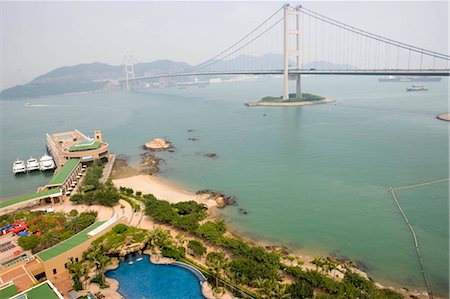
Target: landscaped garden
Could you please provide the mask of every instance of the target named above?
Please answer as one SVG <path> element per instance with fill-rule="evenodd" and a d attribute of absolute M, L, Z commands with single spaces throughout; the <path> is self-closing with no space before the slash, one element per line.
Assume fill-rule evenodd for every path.
<path fill-rule="evenodd" d="M 324 98 L 320 96 L 307 93 L 302 93 L 302 97 L 297 99 L 296 94 L 289 94 L 289 99 L 284 100 L 280 95 L 280 97 L 276 97 L 268 96 L 261 99 L 260 102 L 293 102 L 310 101 L 314 101 L 323 100 Z"/>
<path fill-rule="evenodd" d="M 49 213 L 42 211 L 30 212 L 32 211 L 20 211 L 0 216 L 0 228 L 14 222 L 21 221 L 27 226 L 26 235 L 19 237 L 18 244 L 25 250 L 31 250 L 33 254 L 53 246 L 65 240 L 78 233 L 89 226 L 94 223 L 97 216 L 97 212 L 83 212 L 79 214 L 76 210 L 72 210 L 69 214 L 58 212 Z"/>
<path fill-rule="evenodd" d="M 207 210 L 205 206 L 192 201 L 173 204 L 163 200 L 158 200 L 152 195 L 137 195 L 129 190 L 125 195 L 145 204 L 145 213 L 155 221 L 173 228 L 179 232 L 175 237 L 167 230 L 159 228 L 150 231 L 120 224 L 110 232 L 94 242 L 91 250 L 85 254 L 86 260 L 78 262 L 95 268 L 97 275 L 93 281 L 105 286 L 102 266 L 109 263 L 95 262 L 96 258 L 105 261 L 114 256 L 119 257 L 134 251 L 150 250 L 154 254 L 180 261 L 191 265 L 203 272 L 214 288 L 215 293 L 220 294 L 225 287 L 235 295 L 241 297 L 268 298 L 403 298 L 400 294 L 388 289 L 379 289 L 369 280 L 354 271 L 350 265 L 330 258 L 316 258 L 313 262 L 317 269 L 306 269 L 301 266 L 301 261 L 285 253 L 252 245 L 231 235 L 222 220 L 206 219 Z M 335 279 L 331 273 L 341 272 L 341 279 Z"/>
<path fill-rule="evenodd" d="M 86 204 L 90 205 L 95 204 L 110 206 L 115 204 L 119 201 L 117 190 L 110 179 L 105 182 L 104 183 L 100 181 L 103 171 L 104 165 L 101 161 L 95 161 L 87 170 L 84 178 L 82 182 L 81 188 L 79 188 L 77 193 L 73 195 L 70 199 L 73 202 L 81 204 Z"/>

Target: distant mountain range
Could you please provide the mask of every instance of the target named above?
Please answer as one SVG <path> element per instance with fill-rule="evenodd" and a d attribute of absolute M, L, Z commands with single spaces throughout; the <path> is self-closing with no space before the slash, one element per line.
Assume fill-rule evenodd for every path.
<path fill-rule="evenodd" d="M 49 95 L 96 91 L 120 88 L 118 81 L 124 78 L 124 73 L 123 66 L 116 66 L 98 62 L 81 64 L 73 66 L 66 66 L 58 68 L 37 77 L 27 84 L 19 85 L 3 90 L 0 94 L 0 99 L 9 99 L 30 98 Z M 230 69 L 230 65 L 235 69 L 282 69 L 283 63 L 283 56 L 279 54 L 267 54 L 259 57 L 247 56 L 239 56 L 235 58 L 224 62 L 220 61 L 214 62 L 209 68 L 220 71 L 221 70 Z M 149 63 L 138 63 L 134 65 L 135 77 L 164 73 L 180 72 L 193 66 L 183 62 L 177 62 L 170 60 L 157 60 Z M 320 61 L 304 65 L 304 68 L 331 69 L 340 68 L 355 68 L 347 65 L 335 65 L 328 62 Z M 163 85 L 172 85 L 179 81 L 193 80 L 191 78 L 163 78 L 156 80 Z"/>
<path fill-rule="evenodd" d="M 123 66 L 115 66 L 98 62 L 86 64 L 80 64 L 73 66 L 66 66 L 55 69 L 43 75 L 37 77 L 27 84 L 19 85 L 3 90 L 0 94 L 0 99 L 9 99 L 28 98 L 51 95 L 102 90 L 106 88 L 113 82 L 124 78 L 124 73 Z M 139 63 L 134 65 L 135 76 L 144 76 L 158 73 L 173 72 L 179 72 L 191 66 L 183 62 L 176 62 L 169 60 L 158 60 L 150 63 Z"/>

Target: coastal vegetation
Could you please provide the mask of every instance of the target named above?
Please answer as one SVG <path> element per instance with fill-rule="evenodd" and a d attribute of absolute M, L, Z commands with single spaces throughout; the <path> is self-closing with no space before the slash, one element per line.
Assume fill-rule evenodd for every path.
<path fill-rule="evenodd" d="M 276 97 L 268 96 L 261 99 L 260 102 L 295 102 L 308 101 L 312 101 L 323 100 L 324 98 L 320 96 L 307 93 L 302 93 L 302 97 L 297 99 L 296 94 L 289 94 L 289 99 L 285 100 L 280 96 L 281 97 Z"/>
<path fill-rule="evenodd" d="M 243 294 L 249 294 L 256 298 L 397 298 L 401 298 L 401 295 L 391 290 L 377 288 L 372 281 L 355 272 L 350 265 L 326 258 L 316 258 L 313 262 L 315 270 L 305 268 L 296 259 L 276 250 L 269 250 L 260 246 L 255 246 L 233 236 L 228 232 L 224 221 L 206 219 L 207 210 L 204 205 L 192 201 L 172 204 L 164 200 L 157 199 L 152 195 L 137 196 L 130 192 L 126 195 L 145 203 L 145 213 L 161 224 L 169 225 L 184 232 L 177 235 L 176 241 L 167 230 L 158 229 L 148 233 L 148 238 L 145 248 L 151 249 L 154 253 L 193 265 L 205 274 L 213 285 L 216 292 L 223 288 L 227 288 L 234 294 L 239 297 Z M 115 229 L 106 238 L 117 239 L 113 236 Z M 337 271 L 342 279 L 335 279 Z M 118 237 L 125 241 L 124 237 Z"/>
<path fill-rule="evenodd" d="M 16 221 L 23 220 L 28 226 L 28 235 L 19 237 L 18 244 L 25 250 L 31 250 L 33 254 L 53 246 L 70 237 L 78 233 L 89 226 L 94 223 L 97 216 L 97 213 L 93 211 L 83 212 L 79 214 L 71 213 L 67 214 L 60 212 L 52 213 L 48 213 L 41 211 L 32 212 L 30 211 L 20 211 L 0 216 L 0 225 L 3 226 Z"/>
<path fill-rule="evenodd" d="M 73 202 L 80 204 L 87 204 L 89 205 L 96 204 L 108 206 L 111 206 L 117 203 L 119 199 L 117 190 L 110 179 L 105 182 L 104 183 L 100 181 L 103 171 L 104 165 L 101 161 L 96 161 L 87 170 L 81 186 L 76 194 L 75 194 L 69 199 Z"/>

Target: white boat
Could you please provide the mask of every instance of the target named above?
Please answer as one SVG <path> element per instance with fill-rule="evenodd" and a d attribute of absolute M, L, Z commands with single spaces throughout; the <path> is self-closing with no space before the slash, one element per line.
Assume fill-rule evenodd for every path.
<path fill-rule="evenodd" d="M 408 91 L 426 91 L 429 89 L 424 85 L 413 85 L 413 86 L 406 89 Z"/>
<path fill-rule="evenodd" d="M 37 160 L 37 159 L 30 157 L 30 159 L 28 159 L 26 163 L 26 167 L 27 171 L 39 170 L 40 166 L 38 161 Z"/>
<path fill-rule="evenodd" d="M 51 156 L 45 154 L 45 155 L 40 158 L 39 162 L 40 166 L 40 170 L 42 171 L 51 170 L 55 168 L 55 164 Z"/>
<path fill-rule="evenodd" d="M 15 174 L 22 173 L 26 173 L 26 167 L 24 161 L 17 159 L 13 164 L 13 173 Z"/>

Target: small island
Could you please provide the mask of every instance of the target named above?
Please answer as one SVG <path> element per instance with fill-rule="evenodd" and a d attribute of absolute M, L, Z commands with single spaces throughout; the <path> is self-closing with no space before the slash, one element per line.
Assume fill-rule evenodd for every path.
<path fill-rule="evenodd" d="M 323 97 L 316 95 L 306 93 L 302 93 L 302 97 L 300 98 L 296 97 L 296 94 L 290 94 L 288 100 L 283 100 L 281 96 L 277 97 L 268 96 L 261 99 L 262 100 L 246 103 L 244 104 L 249 107 L 258 106 L 301 106 L 319 104 L 335 102 L 335 100 Z"/>
<path fill-rule="evenodd" d="M 445 114 L 438 115 L 437 118 L 444 121 L 450 121 L 450 113 L 443 113 Z"/>
<path fill-rule="evenodd" d="M 169 150 L 173 149 L 173 145 L 168 141 L 164 139 L 160 138 L 156 138 L 154 139 L 149 141 L 144 144 L 144 148 L 153 151 L 160 151 Z"/>

